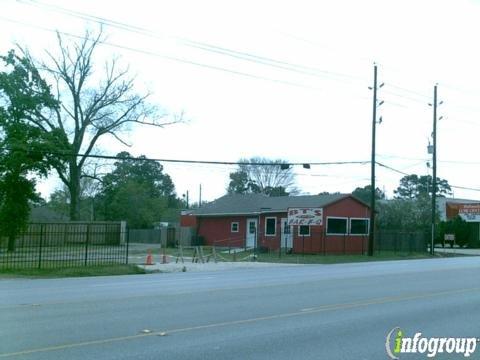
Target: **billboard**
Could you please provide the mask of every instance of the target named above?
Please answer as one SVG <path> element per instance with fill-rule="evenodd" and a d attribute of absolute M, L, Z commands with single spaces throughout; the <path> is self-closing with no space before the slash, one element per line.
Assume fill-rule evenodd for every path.
<path fill-rule="evenodd" d="M 319 226 L 323 225 L 323 208 L 289 208 L 288 211 L 288 220 L 287 218 L 288 225 L 315 225 Z"/>
<path fill-rule="evenodd" d="M 464 220 L 468 222 L 480 222 L 480 203 L 473 203 L 469 204 L 458 204 L 458 213 L 460 217 Z"/>

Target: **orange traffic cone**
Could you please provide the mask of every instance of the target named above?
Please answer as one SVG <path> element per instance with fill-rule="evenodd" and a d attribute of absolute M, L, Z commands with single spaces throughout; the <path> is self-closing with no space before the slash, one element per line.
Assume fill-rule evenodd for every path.
<path fill-rule="evenodd" d="M 145 265 L 153 265 L 153 257 L 150 249 L 149 248 L 148 253 L 146 257 L 146 260 Z"/>

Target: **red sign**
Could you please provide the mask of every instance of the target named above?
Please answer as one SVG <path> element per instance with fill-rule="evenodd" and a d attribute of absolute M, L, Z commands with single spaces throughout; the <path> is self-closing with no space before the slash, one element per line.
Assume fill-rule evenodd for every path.
<path fill-rule="evenodd" d="M 459 215 L 465 220 L 471 222 L 480 222 L 480 203 L 474 203 L 470 204 L 459 204 L 458 207 Z"/>
<path fill-rule="evenodd" d="M 316 225 L 321 226 L 323 223 L 323 208 L 289 208 L 288 211 L 288 225 Z"/>

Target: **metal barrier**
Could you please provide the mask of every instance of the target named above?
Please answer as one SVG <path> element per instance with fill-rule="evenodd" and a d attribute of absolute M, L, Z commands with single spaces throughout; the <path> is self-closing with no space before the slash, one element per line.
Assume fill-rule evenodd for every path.
<path fill-rule="evenodd" d="M 128 252 L 129 242 L 127 228 L 120 223 L 84 223 L 73 222 L 69 223 L 56 223 L 32 224 L 15 239 L 15 245 L 13 251 L 8 251 L 8 240 L 5 236 L 0 238 L 0 269 L 37 268 L 52 268 L 122 264 L 128 264 Z"/>

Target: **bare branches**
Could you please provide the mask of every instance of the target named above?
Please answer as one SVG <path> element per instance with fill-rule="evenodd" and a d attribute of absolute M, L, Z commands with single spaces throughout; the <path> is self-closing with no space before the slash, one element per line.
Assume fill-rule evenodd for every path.
<path fill-rule="evenodd" d="M 276 188 L 282 188 L 291 192 L 296 190 L 294 189 L 295 182 L 295 175 L 290 167 L 285 168 L 281 166 L 286 164 L 286 161 L 278 160 L 273 161 L 269 159 L 259 157 L 255 157 L 250 159 L 241 159 L 242 164 L 239 166 L 239 170 L 247 175 L 248 180 L 256 185 L 259 192 L 264 193 L 269 189 Z M 260 165 L 263 164 L 271 164 L 275 163 L 279 165 Z M 248 164 L 256 164 L 253 166 Z"/>
<path fill-rule="evenodd" d="M 119 137 L 120 136 L 115 133 L 116 132 L 109 131 L 108 133 L 111 135 L 118 141 L 124 145 L 131 148 L 132 144 L 128 143 L 124 140 Z"/>
<path fill-rule="evenodd" d="M 76 43 L 66 42 L 57 32 L 58 53 L 47 51 L 47 61 L 37 65 L 37 69 L 44 71 L 53 82 L 55 95 L 61 105 L 50 113 L 40 117 L 35 125 L 46 132 L 60 130 L 65 134 L 73 156 L 68 161 L 68 169 L 57 169 L 58 175 L 69 189 L 71 198 L 71 207 L 70 215 L 73 220 L 77 217 L 80 186 L 80 179 L 91 176 L 84 173 L 83 167 L 87 165 L 87 156 L 95 150 L 98 140 L 103 136 L 111 136 L 124 145 L 131 146 L 121 135 L 123 131 L 127 131 L 134 124 L 162 127 L 182 121 L 183 115 L 167 119 L 165 114 L 149 103 L 150 93 L 138 94 L 135 90 L 135 76 L 131 76 L 129 68 L 120 66 L 117 57 L 105 62 L 102 75 L 98 70 L 93 77 L 95 65 L 94 58 L 97 48 L 104 40 L 102 29 L 95 33 L 87 31 L 84 38 Z M 81 152 L 86 156 L 80 158 L 75 155 Z"/>
<path fill-rule="evenodd" d="M 69 180 L 65 173 L 65 169 L 59 166 L 56 166 L 54 167 L 60 179 L 64 184 L 68 186 Z"/>

